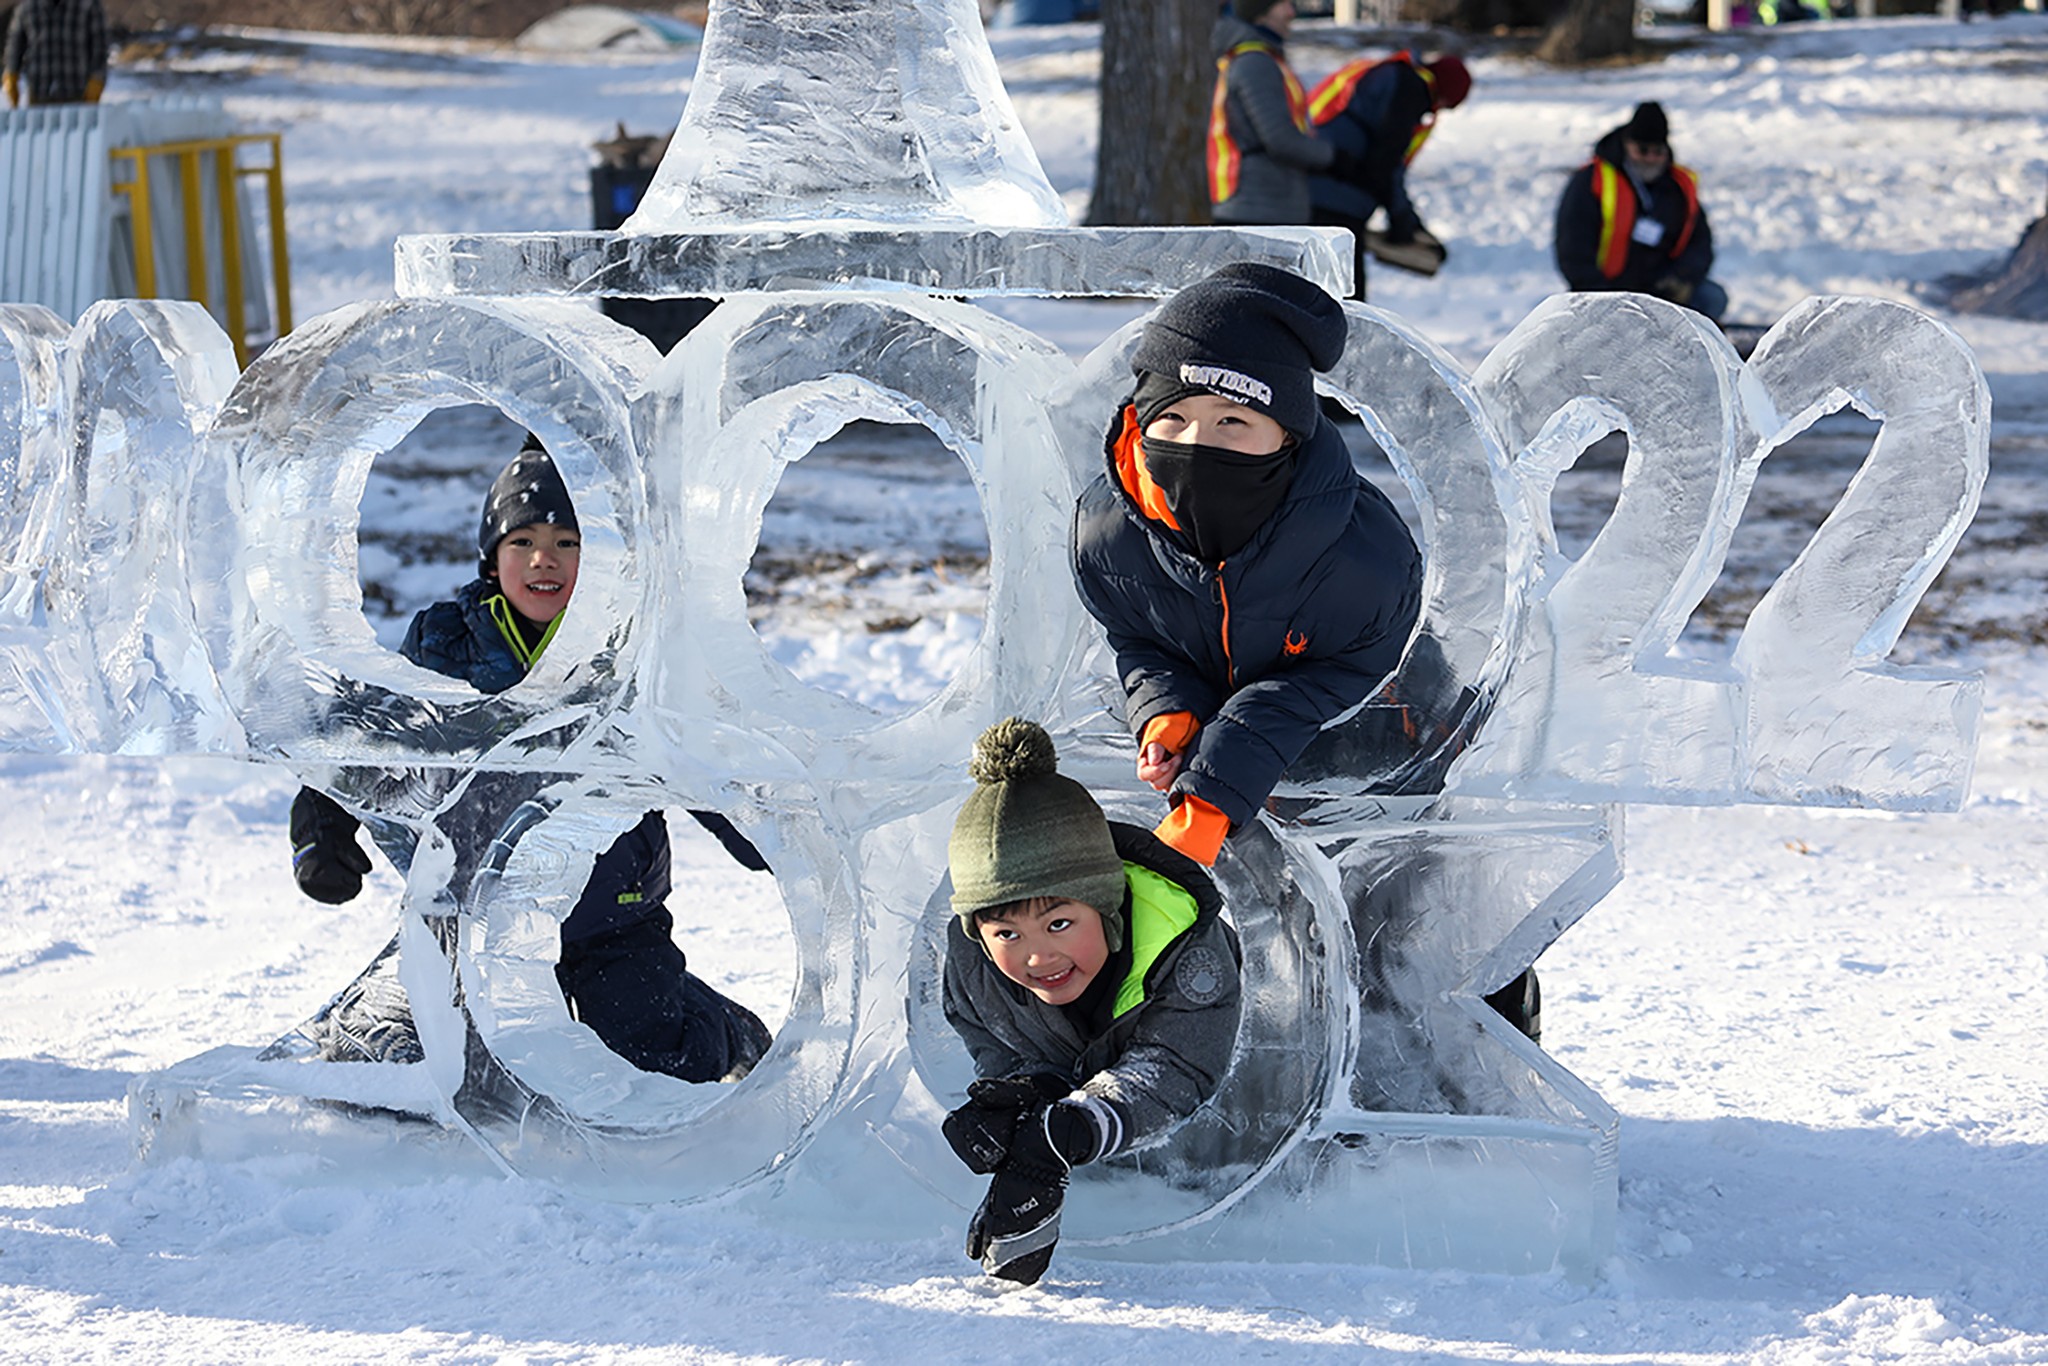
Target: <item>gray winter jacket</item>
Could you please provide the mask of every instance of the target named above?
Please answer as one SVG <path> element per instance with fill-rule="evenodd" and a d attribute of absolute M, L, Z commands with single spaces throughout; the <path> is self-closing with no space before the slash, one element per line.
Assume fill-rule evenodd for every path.
<path fill-rule="evenodd" d="M 1190 1115 L 1214 1092 L 1229 1064 L 1241 1015 L 1240 950 L 1234 930 L 1220 918 L 1221 901 L 1205 870 L 1139 827 L 1111 822 L 1118 853 L 1128 867 L 1152 872 L 1194 897 L 1194 922 L 1171 939 L 1142 970 L 1142 997 L 1116 1015 L 1105 1031 L 1087 1038 L 1062 1008 L 1046 1005 L 1003 975 L 956 917 L 949 925 L 944 983 L 944 1014 L 966 1043 L 982 1078 L 1051 1071 L 1072 1080 L 1083 1091 L 1109 1105 L 1121 1120 L 1122 1148 L 1144 1143 Z M 1128 981 L 1146 935 L 1139 927 L 1147 911 L 1126 886 L 1126 942 L 1104 968 Z"/>
<path fill-rule="evenodd" d="M 1258 43 L 1260 48 L 1239 52 L 1217 78 L 1224 83 L 1227 126 L 1239 155 L 1235 192 L 1219 199 L 1212 179 L 1213 218 L 1219 223 L 1292 225 L 1309 224 L 1311 216 L 1310 176 L 1331 169 L 1335 148 L 1299 128 L 1290 109 L 1280 40 L 1272 31 L 1224 15 L 1213 30 L 1212 51 L 1221 62 L 1243 43 Z"/>

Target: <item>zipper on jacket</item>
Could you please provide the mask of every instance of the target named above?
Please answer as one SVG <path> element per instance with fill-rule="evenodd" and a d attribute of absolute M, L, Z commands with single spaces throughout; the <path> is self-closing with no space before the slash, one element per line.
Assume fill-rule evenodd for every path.
<path fill-rule="evenodd" d="M 1229 640 L 1230 606 L 1223 578 L 1224 562 L 1219 561 L 1215 567 L 1216 576 L 1215 580 L 1217 600 L 1222 610 L 1220 633 L 1221 642 L 1226 662 L 1226 683 L 1230 690 L 1235 691 L 1234 662 Z"/>

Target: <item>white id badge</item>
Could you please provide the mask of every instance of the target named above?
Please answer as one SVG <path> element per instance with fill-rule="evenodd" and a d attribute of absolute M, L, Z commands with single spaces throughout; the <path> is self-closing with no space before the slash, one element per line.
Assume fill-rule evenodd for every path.
<path fill-rule="evenodd" d="M 1633 241 L 1651 248 L 1659 247 L 1665 234 L 1664 225 L 1656 219 L 1643 215 L 1635 220 L 1631 234 Z"/>

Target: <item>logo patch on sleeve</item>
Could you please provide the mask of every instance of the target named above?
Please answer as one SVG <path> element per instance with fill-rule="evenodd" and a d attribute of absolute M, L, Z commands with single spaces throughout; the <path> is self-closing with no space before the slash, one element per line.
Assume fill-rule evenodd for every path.
<path fill-rule="evenodd" d="M 1175 965 L 1174 977 L 1176 989 L 1194 1005 L 1206 1005 L 1216 1001 L 1223 993 L 1227 979 L 1220 958 L 1211 948 L 1199 946 L 1186 949 Z"/>

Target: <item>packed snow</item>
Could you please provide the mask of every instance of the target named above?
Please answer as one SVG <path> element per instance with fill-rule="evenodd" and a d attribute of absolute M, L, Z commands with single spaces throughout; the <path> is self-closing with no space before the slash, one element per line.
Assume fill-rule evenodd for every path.
<path fill-rule="evenodd" d="M 1623 1113 L 1618 1246 L 1596 1281 L 1289 1265 L 1127 1263 L 1065 1249 L 1035 1289 L 989 1283 L 960 1253 L 958 1228 L 890 1242 L 709 1208 L 606 1205 L 500 1175 L 462 1143 L 333 1144 L 222 1161 L 133 1164 L 123 1098 L 129 1079 L 222 1043 L 262 1043 L 314 1010 L 388 937 L 399 882 L 383 865 L 349 906 L 315 905 L 293 887 L 284 825 L 292 778 L 227 761 L 0 757 L 9 810 L 0 847 L 0 1346 L 10 1360 L 682 1361 L 1151 1360 L 1992 1363 L 2048 1360 L 2048 1078 L 2037 1015 L 2048 998 L 2048 844 L 2048 632 L 2039 510 L 2048 491 L 2048 325 L 1941 315 L 1973 345 L 1994 389 L 1993 471 L 1980 516 L 1900 644 L 1899 657 L 1987 672 L 1987 711 L 1972 795 L 1960 814 L 1902 816 L 1781 808 L 1628 810 L 1625 882 L 1542 959 L 1547 1047 Z M 1682 39 L 1656 63 L 1569 74 L 1481 45 L 1471 102 L 1446 117 L 1414 171 L 1418 206 L 1453 255 L 1435 280 L 1376 272 L 1372 296 L 1472 366 L 1556 286 L 1549 223 L 1563 177 L 1640 98 L 1665 102 L 1679 158 L 1700 172 L 1735 318 L 1768 320 L 1808 293 L 1861 292 L 1929 306 L 1939 276 L 1983 267 L 2010 249 L 2048 191 L 2048 18 L 2026 15 L 1960 26 L 1905 18 Z M 140 57 L 116 69 L 109 97 L 203 87 L 254 126 L 284 128 L 297 315 L 389 294 L 396 235 L 585 227 L 590 142 L 672 126 L 693 73 L 691 55 L 572 58 L 469 45 L 254 34 Z M 757 624 L 777 655 L 806 676 L 883 709 L 915 706 L 955 668 L 978 633 L 986 550 L 964 474 L 937 444 L 859 428 L 793 465 L 771 509 L 748 588 Z M 517 436 L 496 414 L 461 408 L 433 418 L 376 469 L 363 508 L 367 607 L 388 644 L 415 608 L 457 587 L 480 488 Z M 677 917 L 695 969 L 774 1023 L 786 1013 L 791 949 L 771 883 L 733 870 L 710 840 L 678 823 Z M 1869 432 L 1845 420 L 1766 476 L 1693 643 L 1708 651 L 1840 495 Z M 991 35 L 1008 86 L 1051 180 L 1078 213 L 1092 172 L 1096 29 L 1085 25 Z M 1139 306 L 1013 302 L 1003 312 L 1079 353 Z M 1559 489 L 1565 545 L 1581 544 L 1611 503 L 1615 460 L 1590 457 Z M 1349 39 L 1309 23 L 1295 55 L 1311 80 L 1348 56 Z"/>

